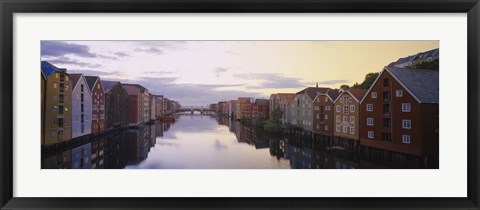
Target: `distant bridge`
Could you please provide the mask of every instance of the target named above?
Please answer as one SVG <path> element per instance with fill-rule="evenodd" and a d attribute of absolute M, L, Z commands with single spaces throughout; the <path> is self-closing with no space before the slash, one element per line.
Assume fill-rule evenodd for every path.
<path fill-rule="evenodd" d="M 187 113 L 194 114 L 196 112 L 200 112 L 202 114 L 215 114 L 216 112 L 216 110 L 210 109 L 205 109 L 201 107 L 193 107 L 191 108 L 183 108 L 176 110 L 176 113 L 180 114 L 183 113 Z"/>

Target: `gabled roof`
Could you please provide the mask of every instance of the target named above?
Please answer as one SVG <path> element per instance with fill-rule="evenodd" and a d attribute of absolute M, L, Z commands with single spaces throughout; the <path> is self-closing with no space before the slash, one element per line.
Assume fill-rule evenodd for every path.
<path fill-rule="evenodd" d="M 295 95 L 303 94 L 304 93 L 309 96 L 311 100 L 314 100 L 317 95 L 323 93 L 327 92 L 330 88 L 326 88 L 322 87 L 321 88 L 313 87 L 308 87 L 297 93 Z"/>
<path fill-rule="evenodd" d="M 268 106 L 269 104 L 269 100 L 267 99 L 256 99 L 255 102 L 256 105 L 264 106 Z"/>
<path fill-rule="evenodd" d="M 69 74 L 69 77 L 72 82 L 72 88 L 73 86 L 72 90 L 75 86 L 76 87 L 77 84 L 80 79 L 81 79 L 82 75 L 83 74 Z"/>
<path fill-rule="evenodd" d="M 144 93 L 146 89 L 148 92 L 148 89 L 147 89 L 141 85 L 137 84 L 122 84 L 122 86 L 129 86 L 134 87 L 139 89 L 141 93 Z"/>
<path fill-rule="evenodd" d="M 95 85 L 95 84 L 99 78 L 98 76 L 85 76 L 85 78 L 90 89 L 91 90 L 93 91 L 93 89 Z"/>
<path fill-rule="evenodd" d="M 419 103 L 439 103 L 439 70 L 413 69 L 408 69 L 392 67 L 385 67 L 385 70 L 389 72 Z"/>
<path fill-rule="evenodd" d="M 53 73 L 57 71 L 60 72 L 66 72 L 66 69 L 64 68 L 59 68 L 50 63 L 46 61 L 41 61 L 41 69 L 46 78 L 47 77 L 48 77 Z"/>
<path fill-rule="evenodd" d="M 332 102 L 336 100 L 340 94 L 340 90 L 336 89 L 331 89 L 327 91 L 326 95 L 330 98 Z"/>
<path fill-rule="evenodd" d="M 279 93 L 278 92 L 277 97 L 283 98 L 282 99 L 287 101 L 288 104 L 290 104 L 293 100 L 295 96 L 295 94 L 293 93 Z"/>
<path fill-rule="evenodd" d="M 252 98 L 248 97 L 240 97 L 237 99 L 238 103 L 248 103 L 246 102 L 251 103 Z"/>
<path fill-rule="evenodd" d="M 120 84 L 120 82 L 118 81 L 109 81 L 101 80 L 102 85 L 104 89 L 105 94 L 106 93 L 109 92 L 111 88 L 115 86 L 116 84 Z"/>
<path fill-rule="evenodd" d="M 139 88 L 135 86 L 124 84 L 122 84 L 122 88 L 126 91 L 128 95 L 138 95 L 139 92 L 141 92 Z"/>
<path fill-rule="evenodd" d="M 363 98 L 369 90 L 365 89 L 341 89 L 339 95 L 336 100 L 335 98 L 334 104 L 340 97 L 344 93 L 348 94 L 354 98 L 357 102 L 361 103 L 361 102 Z"/>
<path fill-rule="evenodd" d="M 377 78 L 373 83 L 368 92 L 372 91 L 371 90 L 383 73 L 388 72 L 395 80 L 415 98 L 418 103 L 439 103 L 439 70 L 417 69 L 398 68 L 396 67 L 386 66 L 382 71 Z M 366 95 L 360 100 L 363 101 L 366 97 Z"/>

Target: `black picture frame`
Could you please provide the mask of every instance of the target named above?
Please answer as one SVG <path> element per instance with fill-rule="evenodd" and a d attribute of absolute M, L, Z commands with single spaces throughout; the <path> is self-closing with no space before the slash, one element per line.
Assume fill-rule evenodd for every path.
<path fill-rule="evenodd" d="M 17 0 L 0 0 L 1 16 L 1 55 L 0 59 L 1 69 L 0 97 L 2 101 L 0 117 L 1 121 L 0 132 L 1 136 L 0 153 L 1 162 L 0 169 L 0 184 L 1 188 L 0 205 L 2 209 L 65 209 L 69 208 L 94 209 L 277 209 L 382 209 L 388 208 L 403 209 L 479 209 L 479 150 L 478 138 L 480 129 L 478 124 L 479 114 L 479 56 L 479 20 L 480 6 L 478 0 L 412 0 L 408 1 L 390 0 L 339 0 L 335 1 L 327 0 L 184 0 L 144 0 L 140 1 L 130 0 Z M 297 13 L 344 13 L 464 13 L 468 13 L 468 155 L 468 185 L 466 198 L 23 198 L 13 197 L 13 146 L 13 113 L 14 108 L 13 99 L 13 14 L 18 13 L 87 13 L 149 13 L 160 12 L 164 13 L 209 12 L 236 13 L 259 12 L 276 13 L 280 12 Z"/>

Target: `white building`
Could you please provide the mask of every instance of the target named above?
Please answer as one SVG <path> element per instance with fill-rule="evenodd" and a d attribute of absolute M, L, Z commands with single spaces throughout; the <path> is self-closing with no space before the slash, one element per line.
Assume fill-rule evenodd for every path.
<path fill-rule="evenodd" d="M 83 74 L 69 74 L 73 86 L 72 91 L 72 138 L 74 138 L 86 135 L 91 134 L 92 104 L 92 95 L 89 87 L 85 78 Z"/>

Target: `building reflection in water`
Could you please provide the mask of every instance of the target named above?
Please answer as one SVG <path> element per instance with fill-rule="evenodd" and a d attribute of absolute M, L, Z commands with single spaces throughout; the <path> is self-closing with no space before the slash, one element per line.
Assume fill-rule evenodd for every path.
<path fill-rule="evenodd" d="M 200 120 L 215 120 L 220 126 L 228 128 L 227 134 L 232 135 L 232 139 L 241 144 L 249 145 L 253 149 L 258 151 L 265 150 L 265 154 L 262 158 L 273 158 L 279 161 L 287 161 L 285 166 L 295 169 L 346 169 L 369 168 L 422 168 L 423 166 L 414 161 L 401 159 L 393 162 L 388 158 L 388 154 L 377 154 L 372 152 L 367 155 L 331 151 L 327 151 L 321 143 L 317 143 L 311 139 L 269 134 L 257 129 L 253 126 L 247 126 L 224 117 L 222 118 L 209 116 L 195 117 L 183 116 L 182 120 Z M 42 169 L 121 169 L 131 165 L 137 165 L 148 158 L 151 151 L 156 145 L 157 141 L 161 140 L 174 123 L 159 123 L 122 131 L 116 131 L 108 135 L 94 137 L 88 142 L 81 145 L 73 145 L 67 149 L 52 152 L 42 159 Z M 195 127 L 196 123 L 186 122 L 181 129 L 174 129 L 183 131 L 196 132 L 200 129 Z M 213 128 L 204 128 L 206 133 Z M 215 143 L 220 144 L 218 138 Z M 225 150 L 218 150 L 219 154 Z"/>

